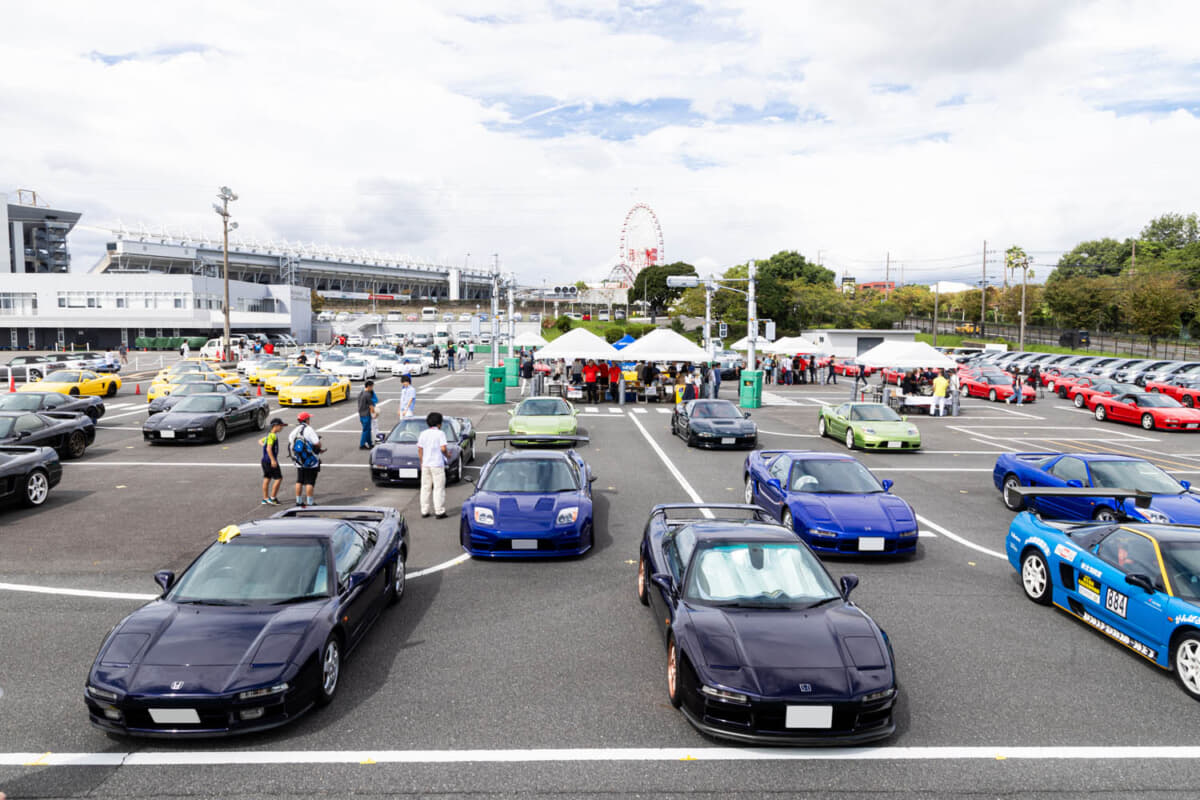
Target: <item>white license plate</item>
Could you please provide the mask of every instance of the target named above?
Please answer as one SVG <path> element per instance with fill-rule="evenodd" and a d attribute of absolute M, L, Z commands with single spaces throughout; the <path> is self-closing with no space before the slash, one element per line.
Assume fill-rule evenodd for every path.
<path fill-rule="evenodd" d="M 399 478 L 417 478 L 419 474 L 418 470 L 414 468 L 402 468 L 398 470 Z"/>
<path fill-rule="evenodd" d="M 723 437 L 720 441 L 721 444 L 726 445 L 732 444 L 735 442 L 735 438 L 731 437 Z"/>
<path fill-rule="evenodd" d="M 513 539 L 511 542 L 511 546 L 513 550 L 537 550 L 538 546 L 538 540 L 534 539 Z"/>
<path fill-rule="evenodd" d="M 788 706 L 786 709 L 785 724 L 787 728 L 828 729 L 832 727 L 833 706 L 829 705 L 821 705 L 819 706 Z"/>
<path fill-rule="evenodd" d="M 160 438 L 167 439 L 171 439 L 175 438 L 175 430 L 161 430 L 160 433 Z"/>
<path fill-rule="evenodd" d="M 885 539 L 878 537 L 863 537 L 859 539 L 859 551 L 883 551 L 885 548 Z"/>
<path fill-rule="evenodd" d="M 198 712 L 194 709 L 183 708 L 181 709 L 162 709 L 150 708 L 148 711 L 153 721 L 157 724 L 199 724 L 200 720 Z"/>
<path fill-rule="evenodd" d="M 902 443 L 897 441 L 890 441 L 887 443 L 887 447 L 892 448 L 900 448 L 902 445 Z"/>

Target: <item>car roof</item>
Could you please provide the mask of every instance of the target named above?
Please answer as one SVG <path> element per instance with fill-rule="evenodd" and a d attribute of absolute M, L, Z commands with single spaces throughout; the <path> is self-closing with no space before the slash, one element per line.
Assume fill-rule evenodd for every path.
<path fill-rule="evenodd" d="M 555 459 L 568 461 L 571 450 L 552 450 L 524 449 L 520 450 L 506 449 L 499 452 L 493 459 L 494 461 L 507 460 L 538 460 Z"/>
<path fill-rule="evenodd" d="M 242 535 L 259 536 L 289 536 L 328 537 L 343 524 L 352 524 L 346 520 L 326 517 L 311 517 L 307 518 L 270 518 L 241 523 L 237 525 Z"/>
<path fill-rule="evenodd" d="M 808 460 L 816 459 L 823 460 L 858 461 L 852 456 L 847 454 L 841 453 L 810 450 L 781 450 L 779 451 L 763 451 L 763 456 L 772 455 L 788 455 L 794 458 L 802 458 Z"/>
<path fill-rule="evenodd" d="M 801 544 L 793 532 L 778 525 L 750 520 L 716 520 L 698 519 L 685 526 L 695 534 L 698 541 L 709 542 L 725 541 L 736 542 L 776 542 L 794 544 Z"/>

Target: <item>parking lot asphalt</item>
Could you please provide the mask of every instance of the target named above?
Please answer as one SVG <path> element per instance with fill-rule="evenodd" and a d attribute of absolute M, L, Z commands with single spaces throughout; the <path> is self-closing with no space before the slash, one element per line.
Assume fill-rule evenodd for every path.
<path fill-rule="evenodd" d="M 1191 744 L 1199 707 L 1176 687 L 1171 676 L 1058 612 L 1030 604 L 1002 553 L 1011 514 L 990 482 L 995 456 L 1006 450 L 1096 450 L 1145 456 L 1185 480 L 1200 474 L 1200 438 L 1099 422 L 1054 397 L 1020 408 L 967 399 L 958 418 L 917 418 L 925 448 L 919 453 L 859 453 L 859 458 L 915 507 L 923 530 L 916 557 L 900 560 L 828 559 L 831 573 L 861 576 L 853 597 L 892 637 L 901 684 L 896 736 L 880 747 L 849 750 L 732 748 L 698 735 L 666 701 L 664 649 L 652 619 L 634 596 L 637 546 L 650 507 L 664 501 L 741 502 L 744 452 L 696 451 L 670 435 L 668 408 L 647 405 L 582 407 L 581 428 L 592 440 L 580 450 L 596 471 L 596 548 L 583 558 L 537 562 L 460 560 L 457 512 L 473 485 L 448 486 L 448 520 L 420 519 L 415 488 L 375 488 L 369 478 L 353 401 L 311 412 L 329 450 L 315 493 L 319 503 L 391 504 L 405 513 L 413 537 L 408 569 L 417 573 L 401 606 L 386 612 L 347 666 L 335 705 L 271 733 L 227 740 L 177 743 L 111 738 L 89 726 L 82 700 L 84 678 L 104 633 L 156 589 L 151 576 L 158 569 L 182 570 L 222 526 L 275 512 L 259 504 L 258 433 L 234 434 L 222 445 L 149 446 L 140 436 L 145 404 L 128 381 L 101 421 L 97 440 L 82 459 L 65 463 L 63 480 L 40 510 L 0 510 L 0 788 L 11 797 L 295 796 L 308 794 L 599 795 L 781 796 L 883 793 L 923 797 L 1176 793 L 1194 774 L 1188 754 L 1163 748 Z M 766 388 L 764 408 L 753 411 L 763 448 L 844 450 L 842 443 L 816 437 L 817 409 L 850 396 L 847 384 Z M 497 449 L 483 438 L 506 427 L 508 407 L 483 404 L 482 360 L 463 373 L 416 378 L 419 414 L 431 410 L 472 418 L 480 434 L 476 469 Z M 394 420 L 399 380 L 378 381 L 382 421 Z M 34 587 L 132 596 L 39 593 Z M 282 499 L 290 496 L 292 469 L 286 466 Z M 294 424 L 296 412 L 271 410 Z"/>

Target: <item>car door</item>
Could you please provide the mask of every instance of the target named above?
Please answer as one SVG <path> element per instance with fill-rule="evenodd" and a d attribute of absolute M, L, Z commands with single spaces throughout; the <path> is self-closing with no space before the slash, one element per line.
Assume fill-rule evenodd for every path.
<path fill-rule="evenodd" d="M 1063 497 L 1037 497 L 1035 507 L 1045 516 L 1058 519 L 1091 519 L 1095 502 L 1087 498 Z M 1072 456 L 1064 456 L 1044 471 L 1044 485 L 1051 487 L 1066 487 L 1075 480 L 1080 487 L 1090 486 L 1090 477 L 1086 464 L 1079 458 Z"/>
<path fill-rule="evenodd" d="M 352 525 L 343 524 L 336 529 L 331 539 L 339 597 L 339 617 L 344 621 L 350 643 L 357 641 L 363 633 L 368 622 L 372 619 L 378 592 L 372 590 L 372 577 L 363 573 L 356 574 L 368 551 L 368 542 L 361 532 Z"/>
<path fill-rule="evenodd" d="M 1089 566 L 1099 567 L 1100 600 L 1094 604 L 1099 607 L 1097 616 L 1124 633 L 1161 651 L 1167 643 L 1158 641 L 1167 598 L 1157 543 L 1149 535 L 1127 528 L 1118 528 L 1101 540 L 1085 558 L 1089 558 Z M 1152 590 L 1128 583 L 1126 578 L 1131 575 L 1141 575 L 1149 579 Z"/>
<path fill-rule="evenodd" d="M 231 395 L 224 396 L 226 422 L 228 427 L 232 429 L 238 427 L 249 425 L 250 415 L 247 404 L 239 397 Z"/>
<path fill-rule="evenodd" d="M 682 580 L 696 544 L 696 537 L 690 526 L 684 526 L 664 536 L 662 546 L 663 566 L 670 577 L 674 596 L 678 596 L 682 588 Z M 651 591 L 651 605 L 655 612 L 656 623 L 665 639 L 670 630 L 675 613 L 673 596 L 655 585 L 655 591 Z"/>
<path fill-rule="evenodd" d="M 16 443 L 25 446 L 43 446 L 59 448 L 66 442 L 58 441 L 61 437 L 49 426 L 43 418 L 34 413 L 23 413 L 15 420 L 13 430 Z"/>
<path fill-rule="evenodd" d="M 766 466 L 766 479 L 758 484 L 758 493 L 759 505 L 766 509 L 776 518 L 780 517 L 786 501 L 790 472 L 793 459 L 785 453 L 778 456 Z"/>
<path fill-rule="evenodd" d="M 845 403 L 836 408 L 831 415 L 827 416 L 827 425 L 830 435 L 839 439 L 844 438 L 851 404 Z"/>
<path fill-rule="evenodd" d="M 1140 422 L 1140 417 L 1139 410 L 1133 398 L 1128 395 L 1121 395 L 1106 402 L 1106 410 L 1110 418 L 1117 421 L 1126 422 Z"/>

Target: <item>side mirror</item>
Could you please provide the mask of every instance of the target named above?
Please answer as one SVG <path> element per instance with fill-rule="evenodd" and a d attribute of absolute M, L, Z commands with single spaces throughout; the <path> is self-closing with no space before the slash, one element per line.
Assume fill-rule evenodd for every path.
<path fill-rule="evenodd" d="M 850 593 L 859 583 L 859 578 L 853 574 L 848 574 L 841 577 L 840 582 L 841 592 L 844 599 L 848 599 Z"/>
<path fill-rule="evenodd" d="M 751 415 L 751 413 L 747 411 L 748 412 L 743 412 L 743 418 L 749 418 Z"/>
<path fill-rule="evenodd" d="M 884 479 L 881 484 L 885 493 L 890 491 L 894 483 L 891 479 Z"/>
<path fill-rule="evenodd" d="M 509 416 L 513 416 L 515 413 L 516 408 L 512 409 L 509 409 L 507 413 L 508 413 Z"/>
<path fill-rule="evenodd" d="M 1189 490 L 1191 485 L 1189 481 L 1185 480 L 1180 480 L 1180 484 L 1185 490 Z"/>
<path fill-rule="evenodd" d="M 651 581 L 669 594 L 674 595 L 675 591 L 675 586 L 672 577 L 667 573 L 656 573 L 651 576 Z"/>
<path fill-rule="evenodd" d="M 903 415 L 901 418 L 902 421 L 907 422 L 907 415 Z"/>
<path fill-rule="evenodd" d="M 1127 575 L 1125 579 L 1126 583 L 1138 587 L 1151 594 L 1155 592 L 1155 588 L 1149 576 L 1139 573 Z"/>
<path fill-rule="evenodd" d="M 588 477 L 588 482 L 591 483 L 596 481 L 598 476 L 594 474 L 593 474 Z"/>
<path fill-rule="evenodd" d="M 175 574 L 171 571 L 164 571 L 166 570 L 155 573 L 154 578 L 165 593 L 169 589 L 175 584 Z"/>
<path fill-rule="evenodd" d="M 366 582 L 367 578 L 367 574 L 363 572 L 353 572 L 348 577 L 345 585 L 346 591 L 353 591 Z"/>
<path fill-rule="evenodd" d="M 1076 479 L 1072 479 L 1067 482 L 1068 487 L 1078 488 L 1082 488 L 1083 485 L 1081 481 Z"/>
<path fill-rule="evenodd" d="M 773 477 L 768 479 L 767 484 L 778 490 L 782 491 L 782 485 L 779 479 Z"/>

